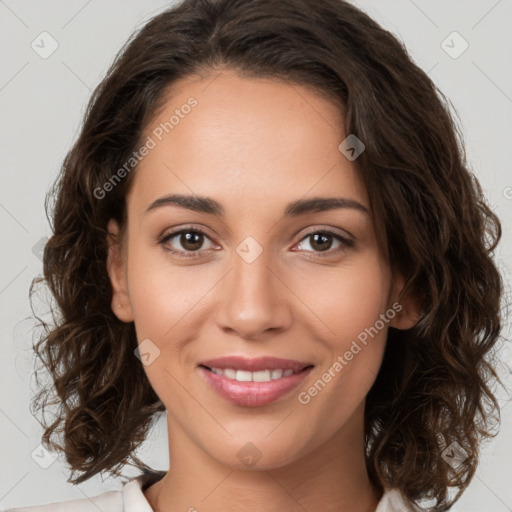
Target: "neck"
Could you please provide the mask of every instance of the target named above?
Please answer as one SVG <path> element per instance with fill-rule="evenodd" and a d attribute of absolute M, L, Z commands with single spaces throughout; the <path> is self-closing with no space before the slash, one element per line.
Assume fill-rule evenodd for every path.
<path fill-rule="evenodd" d="M 230 467 L 220 463 L 202 450 L 175 424 L 168 423 L 171 468 L 164 477 L 145 491 L 146 497 L 155 512 L 174 512 L 207 510 L 211 512 L 238 512 L 246 509 L 255 512 L 280 512 L 284 510 L 298 512 L 321 510 L 325 512 L 374 512 L 383 493 L 371 486 L 366 469 L 364 455 L 364 445 L 362 435 L 362 415 L 355 414 L 344 426 L 343 431 L 338 432 L 324 443 L 285 465 L 268 469 L 258 469 L 257 464 L 248 470 Z"/>

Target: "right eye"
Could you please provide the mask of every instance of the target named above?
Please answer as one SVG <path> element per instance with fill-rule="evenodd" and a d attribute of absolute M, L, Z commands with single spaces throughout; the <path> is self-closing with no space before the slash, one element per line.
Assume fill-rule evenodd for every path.
<path fill-rule="evenodd" d="M 182 229 L 172 232 L 164 234 L 159 240 L 158 243 L 164 247 L 164 249 L 181 258 L 195 258 L 200 256 L 199 248 L 203 245 L 204 238 L 210 238 L 203 231 L 197 228 L 182 228 Z M 176 238 L 178 244 L 182 244 L 183 249 L 172 249 L 169 242 Z"/>

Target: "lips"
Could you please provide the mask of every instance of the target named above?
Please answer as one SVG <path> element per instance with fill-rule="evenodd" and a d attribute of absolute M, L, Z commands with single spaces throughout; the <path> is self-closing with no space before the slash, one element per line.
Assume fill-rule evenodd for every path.
<path fill-rule="evenodd" d="M 226 400 L 237 406 L 254 407 L 267 405 L 288 394 L 301 383 L 308 376 L 314 365 L 294 360 L 271 357 L 264 357 L 256 359 L 250 359 L 234 356 L 207 360 L 198 364 L 198 369 L 210 388 Z M 268 380 L 269 373 L 273 377 Z M 241 376 L 243 380 L 237 380 Z"/>

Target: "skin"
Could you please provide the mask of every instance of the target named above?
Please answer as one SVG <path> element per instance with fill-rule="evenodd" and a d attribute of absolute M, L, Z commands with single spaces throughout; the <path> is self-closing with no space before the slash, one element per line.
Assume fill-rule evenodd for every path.
<path fill-rule="evenodd" d="M 295 218 L 284 218 L 283 210 L 290 201 L 314 197 L 350 197 L 370 209 L 366 191 L 351 162 L 337 149 L 346 136 L 340 110 L 334 103 L 308 89 L 276 80 L 248 79 L 226 69 L 216 77 L 188 77 L 172 84 L 164 107 L 148 125 L 146 136 L 193 95 L 199 103 L 139 164 L 127 199 L 128 221 L 123 238 L 115 221 L 108 222 L 112 236 L 107 267 L 113 287 L 112 308 L 120 320 L 135 323 L 138 341 L 149 339 L 161 352 L 145 369 L 150 383 L 167 409 L 170 469 L 165 477 L 144 492 L 154 510 L 169 512 L 193 510 L 273 512 L 314 510 L 364 512 L 374 511 L 381 496 L 370 484 L 364 462 L 363 416 L 365 399 L 381 365 L 389 325 L 403 330 L 413 326 L 418 316 L 411 303 L 400 298 L 403 309 L 305 406 L 298 402 L 298 393 L 308 389 L 358 337 L 397 301 L 404 282 L 400 275 L 393 276 L 388 263 L 378 249 L 371 216 L 352 208 L 305 214 Z M 200 361 L 225 355 L 241 355 L 250 358 L 269 355 L 309 362 L 316 366 L 301 386 L 269 405 L 251 408 L 232 405 L 210 389 L 196 366 Z M 212 197 L 225 207 L 225 219 L 169 205 L 144 213 L 153 201 L 172 192 Z M 166 247 L 200 254 L 197 258 L 179 259 L 157 243 L 161 235 L 189 226 L 203 229 L 208 235 L 189 247 L 179 235 L 166 242 Z M 237 248 L 248 235 L 255 239 L 263 251 L 250 265 L 236 253 Z M 262 455 L 252 468 L 243 464 L 236 453 L 250 441 Z M 328 228 L 355 242 L 348 248 L 332 236 L 320 246 L 311 235 Z"/>

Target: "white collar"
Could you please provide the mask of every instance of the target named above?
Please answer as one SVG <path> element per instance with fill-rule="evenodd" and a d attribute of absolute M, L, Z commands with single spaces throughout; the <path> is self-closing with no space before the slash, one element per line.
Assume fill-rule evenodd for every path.
<path fill-rule="evenodd" d="M 133 479 L 124 484 L 122 491 L 123 502 L 124 508 L 124 512 L 154 512 L 143 493 L 142 489 L 144 476 L 140 476 Z"/>
<path fill-rule="evenodd" d="M 154 512 L 146 498 L 142 490 L 143 484 L 147 477 L 144 474 L 125 483 L 123 487 L 122 493 L 124 508 L 124 512 Z M 421 510 L 408 502 L 399 489 L 393 488 L 385 488 L 383 495 L 376 508 L 375 512 L 414 512 Z"/>

